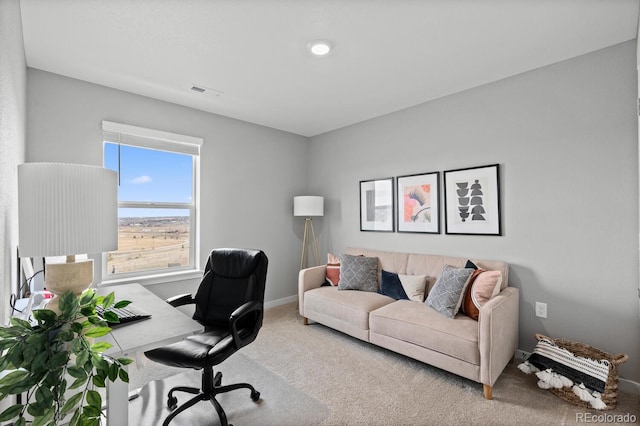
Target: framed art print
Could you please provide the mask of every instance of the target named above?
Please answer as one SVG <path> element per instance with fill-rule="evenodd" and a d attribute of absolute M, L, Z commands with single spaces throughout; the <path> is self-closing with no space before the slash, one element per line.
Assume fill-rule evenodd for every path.
<path fill-rule="evenodd" d="M 364 181 L 360 181 L 360 227 L 361 231 L 369 231 L 394 232 L 394 213 L 393 202 L 394 198 L 393 177 L 381 179 Z"/>
<path fill-rule="evenodd" d="M 396 181 L 397 207 L 398 211 L 397 216 L 397 232 L 404 232 L 429 233 L 439 233 L 439 172 L 428 173 L 411 175 L 399 176 Z"/>
<path fill-rule="evenodd" d="M 499 164 L 447 171 L 444 172 L 445 219 L 445 234 L 482 235 L 501 235 L 500 198 L 499 171 Z"/>

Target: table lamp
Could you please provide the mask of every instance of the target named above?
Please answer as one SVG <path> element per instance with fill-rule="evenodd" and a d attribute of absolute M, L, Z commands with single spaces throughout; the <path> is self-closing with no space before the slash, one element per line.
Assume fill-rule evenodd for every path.
<path fill-rule="evenodd" d="M 308 246 L 311 241 L 316 264 L 319 260 L 319 255 L 317 241 L 314 230 L 312 220 L 312 216 L 323 216 L 324 208 L 324 200 L 322 196 L 294 196 L 294 216 L 301 216 L 305 217 L 305 223 L 300 269 L 307 267 L 308 255 Z"/>
<path fill-rule="evenodd" d="M 76 260 L 76 254 L 92 254 L 118 249 L 117 172 L 100 167 L 87 165 L 55 163 L 26 163 L 18 165 L 19 256 L 27 257 L 66 256 L 66 263 L 47 263 L 45 267 L 45 288 L 55 295 L 45 308 L 58 312 L 59 296 L 70 289 L 78 296 L 93 283 L 93 259 Z"/>

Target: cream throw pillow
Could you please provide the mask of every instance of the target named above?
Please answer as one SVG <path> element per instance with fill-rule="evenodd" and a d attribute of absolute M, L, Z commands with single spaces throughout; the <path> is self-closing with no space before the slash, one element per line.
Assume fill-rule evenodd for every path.
<path fill-rule="evenodd" d="M 424 302 L 425 298 L 425 292 L 427 276 L 425 275 L 406 275 L 398 274 L 400 281 L 405 292 L 411 301 L 412 300 L 422 302 Z"/>

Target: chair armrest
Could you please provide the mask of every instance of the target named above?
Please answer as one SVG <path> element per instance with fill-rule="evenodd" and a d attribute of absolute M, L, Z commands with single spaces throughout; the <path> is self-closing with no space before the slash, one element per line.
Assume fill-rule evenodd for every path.
<path fill-rule="evenodd" d="M 258 329 L 261 324 L 257 322 L 251 334 L 244 339 L 241 338 L 238 331 L 237 325 L 240 320 L 247 315 L 253 312 L 261 312 L 263 309 L 263 304 L 256 301 L 250 301 L 245 303 L 232 312 L 230 316 L 229 321 L 233 339 L 236 346 L 239 349 L 254 340 L 257 334 Z"/>
<path fill-rule="evenodd" d="M 518 346 L 519 335 L 518 331 L 519 315 L 519 289 L 512 287 L 507 287 L 480 309 L 479 320 L 479 338 L 478 342 L 480 354 L 480 382 L 492 387 L 503 370 L 513 357 Z"/>
<path fill-rule="evenodd" d="M 192 296 L 191 294 L 180 294 L 182 295 L 177 295 L 166 299 L 166 302 L 170 304 L 171 306 L 175 307 L 182 306 L 195 303 L 195 301 Z"/>
<path fill-rule="evenodd" d="M 299 311 L 300 315 L 304 317 L 303 303 L 304 299 L 304 293 L 309 290 L 320 287 L 325 280 L 326 276 L 326 265 L 321 265 L 319 266 L 303 269 L 299 272 L 298 287 Z"/>

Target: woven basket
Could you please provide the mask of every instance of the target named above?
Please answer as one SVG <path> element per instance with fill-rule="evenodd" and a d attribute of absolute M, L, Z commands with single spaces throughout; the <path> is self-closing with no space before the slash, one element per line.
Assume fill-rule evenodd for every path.
<path fill-rule="evenodd" d="M 571 352 L 575 355 L 596 360 L 606 360 L 610 362 L 609 374 L 601 398 L 606 406 L 605 410 L 610 410 L 615 408 L 617 403 L 617 394 L 619 378 L 617 368 L 618 365 L 622 364 L 628 360 L 628 354 L 621 354 L 614 356 L 601 350 L 585 344 L 568 340 L 550 338 L 541 334 L 534 335 L 538 341 L 544 338 L 552 341 L 558 346 L 563 348 Z M 567 387 L 559 389 L 554 388 L 548 389 L 557 396 L 566 401 L 582 407 L 592 409 L 590 403 L 586 401 L 582 401 L 573 391 L 571 387 Z"/>

